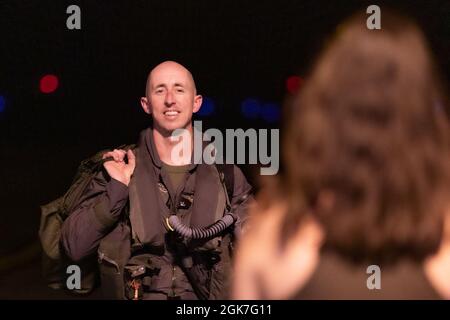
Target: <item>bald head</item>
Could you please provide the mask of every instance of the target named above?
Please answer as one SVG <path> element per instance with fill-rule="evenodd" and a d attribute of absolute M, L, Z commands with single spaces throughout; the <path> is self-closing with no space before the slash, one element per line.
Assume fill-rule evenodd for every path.
<path fill-rule="evenodd" d="M 171 61 L 165 61 L 154 68 L 150 73 L 147 80 L 146 93 L 146 97 L 141 97 L 141 106 L 146 113 L 152 116 L 153 122 L 154 130 L 165 136 L 169 136 L 175 129 L 186 129 L 192 131 L 192 115 L 200 109 L 202 102 L 202 95 L 197 95 L 193 75 L 183 66 L 178 63 Z"/>
<path fill-rule="evenodd" d="M 182 65 L 174 61 L 164 61 L 152 69 L 149 74 L 147 79 L 146 90 L 146 97 L 149 97 L 150 90 L 162 85 L 168 81 L 173 81 L 182 84 L 184 87 L 193 89 L 196 95 L 196 89 L 195 82 L 192 75 L 190 71 Z"/>

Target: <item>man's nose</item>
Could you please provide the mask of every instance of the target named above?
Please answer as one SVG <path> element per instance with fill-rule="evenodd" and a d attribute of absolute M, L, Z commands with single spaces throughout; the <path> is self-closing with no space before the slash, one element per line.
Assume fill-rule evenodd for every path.
<path fill-rule="evenodd" d="M 170 91 L 168 91 L 165 97 L 165 105 L 168 107 L 172 106 L 175 102 L 173 93 Z"/>

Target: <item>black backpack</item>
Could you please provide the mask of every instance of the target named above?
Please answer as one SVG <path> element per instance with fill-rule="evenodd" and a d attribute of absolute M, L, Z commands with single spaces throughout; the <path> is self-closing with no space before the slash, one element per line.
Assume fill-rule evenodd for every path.
<path fill-rule="evenodd" d="M 103 167 L 103 163 L 110 159 L 102 159 L 104 153 L 111 150 L 104 150 L 97 153 L 93 156 L 81 162 L 76 174 L 69 188 L 65 194 L 57 199 L 45 205 L 41 205 L 41 217 L 39 231 L 39 236 L 42 248 L 42 271 L 48 286 L 54 289 L 66 289 L 66 281 L 69 274 L 66 273 L 67 267 L 73 263 L 65 254 L 60 245 L 60 235 L 63 222 L 80 203 L 81 197 L 92 180 Z M 81 269 L 81 288 L 70 290 L 72 292 L 78 294 L 87 294 L 93 291 L 99 282 L 98 262 L 96 256 L 91 256 L 86 258 L 81 261 L 76 263 Z M 224 182 L 229 199 L 232 199 L 234 187 L 234 166 L 225 164 L 215 164 Z M 134 149 L 136 145 L 121 145 L 116 149 Z"/>

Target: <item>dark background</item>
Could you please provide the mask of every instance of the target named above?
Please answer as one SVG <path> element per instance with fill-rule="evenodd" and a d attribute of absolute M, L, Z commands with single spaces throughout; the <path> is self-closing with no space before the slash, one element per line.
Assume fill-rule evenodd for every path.
<path fill-rule="evenodd" d="M 371 4 L 385 5 L 414 18 L 425 31 L 444 77 L 448 80 L 450 71 L 450 1 L 314 1 L 222 1 L 206 0 L 184 1 L 114 1 L 108 0 L 54 1 L 0 1 L 0 95 L 4 97 L 4 109 L 0 114 L 0 298 L 66 298 L 70 296 L 46 289 L 39 273 L 39 250 L 37 234 L 40 214 L 39 206 L 59 197 L 68 187 L 80 161 L 99 150 L 135 141 L 139 132 L 149 124 L 149 117 L 141 110 L 139 99 L 144 93 L 146 77 L 150 69 L 164 60 L 176 60 L 192 71 L 200 93 L 214 101 L 215 111 L 212 115 L 195 117 L 204 121 L 204 127 L 231 128 L 278 128 L 280 123 L 244 118 L 240 103 L 247 98 L 257 99 L 262 103 L 273 103 L 282 106 L 287 93 L 285 83 L 290 75 L 305 75 L 320 49 L 342 19 L 354 12 Z M 66 25 L 66 9 L 71 3 L 81 7 L 81 30 L 67 30 Z M 58 89 L 49 95 L 39 92 L 39 79 L 46 74 L 56 74 L 60 81 Z M 250 167 L 242 167 L 249 180 L 257 185 L 257 178 Z"/>

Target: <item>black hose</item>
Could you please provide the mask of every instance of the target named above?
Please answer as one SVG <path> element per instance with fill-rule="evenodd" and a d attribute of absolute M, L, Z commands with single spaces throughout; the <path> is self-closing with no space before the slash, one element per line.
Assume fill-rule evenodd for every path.
<path fill-rule="evenodd" d="M 193 239 L 203 239 L 210 238 L 217 235 L 235 223 L 237 219 L 236 215 L 231 213 L 227 213 L 219 220 L 214 223 L 208 227 L 200 228 L 195 228 L 184 225 L 181 221 L 177 215 L 171 215 L 170 217 L 166 218 L 166 222 L 169 229 L 176 232 L 182 236 L 186 238 Z"/>

